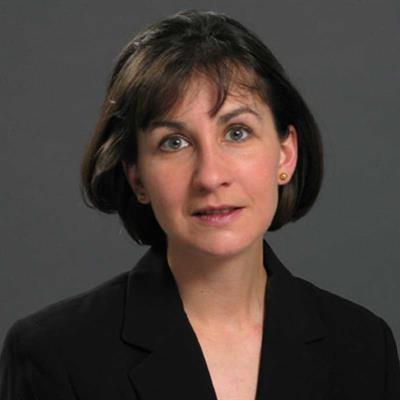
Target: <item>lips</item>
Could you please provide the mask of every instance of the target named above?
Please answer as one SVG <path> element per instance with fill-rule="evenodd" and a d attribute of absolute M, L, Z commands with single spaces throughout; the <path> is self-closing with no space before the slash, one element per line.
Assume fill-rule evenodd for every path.
<path fill-rule="evenodd" d="M 193 213 L 192 215 L 208 215 L 219 214 L 219 215 L 231 212 L 232 211 L 243 207 L 229 206 L 222 206 L 220 207 L 207 207 L 199 210 Z"/>
<path fill-rule="evenodd" d="M 198 226 L 218 228 L 228 227 L 232 224 L 239 219 L 242 214 L 244 207 L 232 207 L 229 212 L 222 212 L 224 211 L 219 212 L 198 214 L 193 216 L 195 222 L 201 224 Z"/>

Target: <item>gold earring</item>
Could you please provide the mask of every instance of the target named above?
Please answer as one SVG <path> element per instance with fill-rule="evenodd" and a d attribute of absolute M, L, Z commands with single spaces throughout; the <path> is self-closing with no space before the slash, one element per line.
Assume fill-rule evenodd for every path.
<path fill-rule="evenodd" d="M 279 177 L 282 181 L 287 180 L 285 179 L 289 176 L 284 172 L 280 173 Z"/>
<path fill-rule="evenodd" d="M 144 193 L 139 193 L 137 196 L 139 201 L 144 201 L 144 200 L 146 196 Z"/>

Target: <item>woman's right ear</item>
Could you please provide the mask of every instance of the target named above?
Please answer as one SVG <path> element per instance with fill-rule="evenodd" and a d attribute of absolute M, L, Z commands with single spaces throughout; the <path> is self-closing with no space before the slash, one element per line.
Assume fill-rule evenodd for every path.
<path fill-rule="evenodd" d="M 135 194 L 139 202 L 145 204 L 149 203 L 149 201 L 138 173 L 137 168 L 135 164 L 129 164 L 125 161 L 122 161 L 123 170 L 129 184 L 132 190 Z"/>

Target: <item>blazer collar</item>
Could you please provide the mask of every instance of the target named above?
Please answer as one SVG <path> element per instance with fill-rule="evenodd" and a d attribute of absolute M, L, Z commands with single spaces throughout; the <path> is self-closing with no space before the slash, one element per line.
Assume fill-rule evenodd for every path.
<path fill-rule="evenodd" d="M 124 341 L 149 353 L 140 364 L 136 365 L 129 373 L 130 379 L 140 399 L 147 400 L 166 398 L 199 400 L 210 399 L 217 400 L 208 369 L 200 345 L 184 310 L 176 283 L 168 265 L 166 255 L 166 248 L 162 246 L 152 246 L 129 273 L 128 280 L 122 335 Z M 320 316 L 316 299 L 311 284 L 301 284 L 280 261 L 264 239 L 263 244 L 264 265 L 268 276 L 266 291 L 264 326 L 258 386 L 256 399 L 304 398 L 308 400 L 322 398 L 328 384 L 330 354 L 326 338 L 327 330 Z"/>

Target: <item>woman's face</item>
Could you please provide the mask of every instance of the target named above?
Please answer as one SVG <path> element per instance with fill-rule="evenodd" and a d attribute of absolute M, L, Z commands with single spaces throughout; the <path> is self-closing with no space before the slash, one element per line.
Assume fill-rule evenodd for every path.
<path fill-rule="evenodd" d="M 297 136 L 294 127 L 288 126 L 290 133 L 285 141 L 280 144 L 270 108 L 253 94 L 233 90 L 214 118 L 207 114 L 214 104 L 215 94 L 212 87 L 206 80 L 199 78 L 192 81 L 181 103 L 166 117 L 154 124 L 145 132 L 140 132 L 138 139 L 138 157 L 137 164 L 125 168 L 125 173 L 134 192 L 143 194 L 141 202 L 150 203 L 156 218 L 168 238 L 168 245 L 188 250 L 195 254 L 204 253 L 215 256 L 228 256 L 245 250 L 262 238 L 271 223 L 277 207 L 278 195 L 278 185 L 287 183 L 294 172 L 297 156 Z M 229 222 L 216 225 L 206 223 L 192 215 L 196 210 L 209 206 L 226 205 L 244 208 Z M 283 182 L 278 179 L 281 172 L 286 172 L 288 176 Z"/>

